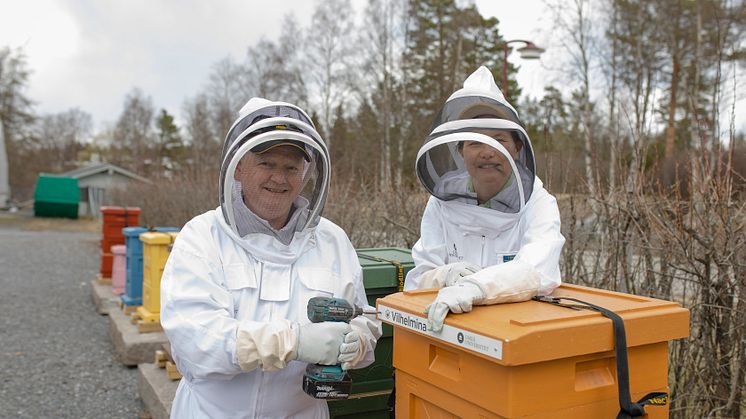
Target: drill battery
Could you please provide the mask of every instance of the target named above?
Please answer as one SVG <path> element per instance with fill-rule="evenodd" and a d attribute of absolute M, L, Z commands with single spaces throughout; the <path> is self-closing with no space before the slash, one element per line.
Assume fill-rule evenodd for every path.
<path fill-rule="evenodd" d="M 318 399 L 347 399 L 351 391 L 352 384 L 352 380 L 349 374 L 338 365 L 334 365 L 330 366 L 314 364 L 309 364 L 303 377 L 303 390 L 309 395 Z"/>

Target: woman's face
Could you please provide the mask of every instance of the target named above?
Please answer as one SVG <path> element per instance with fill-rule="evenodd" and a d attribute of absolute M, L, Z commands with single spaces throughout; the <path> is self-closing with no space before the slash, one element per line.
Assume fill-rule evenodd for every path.
<path fill-rule="evenodd" d="M 492 129 L 485 129 L 481 130 L 475 130 L 474 132 L 480 133 L 488 136 L 498 141 L 509 153 L 513 158 L 513 159 L 517 159 L 519 151 L 521 150 L 522 144 L 519 140 L 515 140 L 512 135 L 511 131 Z"/>
<path fill-rule="evenodd" d="M 486 144 L 475 141 L 464 141 L 460 151 L 471 179 L 480 204 L 484 203 L 497 194 L 505 185 L 512 173 L 512 169 L 506 156 L 496 149 Z M 500 142 L 514 159 L 518 156 L 522 144 L 513 140 L 509 131 L 493 130 L 484 130 L 484 132 L 475 131 L 489 136 Z"/>

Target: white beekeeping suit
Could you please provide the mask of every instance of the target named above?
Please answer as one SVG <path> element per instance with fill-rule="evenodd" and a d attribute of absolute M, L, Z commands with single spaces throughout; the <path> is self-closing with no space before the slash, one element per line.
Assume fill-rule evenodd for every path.
<path fill-rule="evenodd" d="M 421 237 L 412 249 L 416 267 L 406 275 L 405 289 L 442 288 L 436 301 L 428 308 L 429 323 L 432 330 L 439 330 L 448 311 L 458 312 L 469 311 L 473 304 L 489 304 L 520 301 L 551 293 L 560 283 L 559 257 L 565 239 L 560 232 L 560 217 L 555 198 L 546 191 L 535 173 L 535 160 L 530 140 L 515 110 L 504 98 L 487 67 L 481 67 L 464 81 L 464 87 L 451 95 L 434 121 L 432 131 L 418 152 L 416 167 L 418 178 L 431 195 L 422 218 Z"/>
<path fill-rule="evenodd" d="M 183 376 L 173 403 L 171 418 L 229 418 L 282 417 L 324 418 L 328 416 L 327 402 L 309 397 L 302 389 L 302 376 L 308 363 L 342 364 L 344 368 L 360 368 L 372 364 L 376 342 L 380 334 L 380 322 L 361 316 L 353 319 L 350 324 L 326 322 L 311 324 L 306 309 L 308 299 L 316 296 L 341 297 L 360 307 L 368 307 L 362 280 L 362 271 L 355 252 L 345 233 L 337 226 L 321 217 L 328 189 L 330 168 L 328 150 L 306 113 L 293 105 L 254 98 L 244 106 L 225 140 L 219 184 L 220 207 L 192 219 L 180 232 L 164 270 L 161 287 L 161 322 L 170 342 L 174 359 Z M 273 211 L 282 213 L 279 225 Z"/>

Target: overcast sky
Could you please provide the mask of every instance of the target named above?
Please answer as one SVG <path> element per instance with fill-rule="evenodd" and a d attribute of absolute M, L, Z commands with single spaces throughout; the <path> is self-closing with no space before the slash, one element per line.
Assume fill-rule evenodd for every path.
<path fill-rule="evenodd" d="M 61 112 L 75 106 L 92 114 L 97 128 L 116 121 L 125 96 L 135 85 L 152 97 L 155 105 L 179 116 L 184 98 L 195 95 L 206 81 L 212 64 L 229 55 L 242 62 L 247 47 L 254 44 L 262 37 L 276 39 L 283 16 L 291 10 L 303 27 L 309 22 L 315 2 L 306 0 L 281 1 L 231 0 L 0 0 L 0 46 L 23 47 L 32 72 L 28 94 L 37 102 L 37 111 L 41 113 Z M 560 74 L 552 62 L 559 52 L 550 50 L 551 19 L 543 10 L 542 0 L 476 0 L 477 7 L 484 16 L 497 16 L 504 39 L 529 39 L 550 49 L 539 61 L 524 61 L 514 54 L 509 59 L 520 66 L 518 81 L 528 95 L 540 96 L 546 83 L 561 85 Z M 358 10 L 362 10 L 366 0 L 352 0 Z M 743 129 L 746 123 L 740 120 L 737 127 Z"/>

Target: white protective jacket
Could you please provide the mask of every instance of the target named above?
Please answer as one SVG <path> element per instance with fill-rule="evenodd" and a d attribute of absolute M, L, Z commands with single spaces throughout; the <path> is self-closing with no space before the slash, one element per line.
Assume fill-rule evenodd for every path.
<path fill-rule="evenodd" d="M 537 295 L 548 295 L 560 284 L 559 259 L 564 239 L 560 232 L 560 217 L 556 199 L 545 190 L 541 181 L 536 177 L 535 159 L 530 139 L 514 108 L 506 100 L 487 67 L 481 67 L 465 80 L 463 87 L 452 94 L 434 120 L 433 129 L 418 153 L 416 169 L 419 180 L 431 194 L 421 222 L 421 237 L 413 248 L 413 257 L 416 267 L 408 273 L 404 288 L 409 290 L 434 286 L 430 278 L 420 281 L 424 273 L 456 262 L 467 262 L 476 266 L 461 281 L 477 285 L 484 296 L 478 303 L 483 304 L 523 301 Z M 481 154 L 476 161 L 488 168 L 492 166 L 511 169 L 511 175 L 502 190 L 482 206 L 478 205 L 477 195 L 469 187 L 471 176 L 465 158 L 465 143 L 487 145 L 494 153 Z M 514 149 L 514 155 L 496 139 L 506 132 L 512 136 L 505 144 Z M 472 153 L 468 159 L 476 159 Z"/>
<path fill-rule="evenodd" d="M 297 361 L 301 326 L 308 325 L 307 304 L 310 298 L 318 296 L 343 298 L 356 306 L 368 307 L 357 255 L 345 233 L 337 226 L 320 216 L 329 184 L 329 152 L 305 111 L 291 104 L 252 97 L 241 110 L 224 143 L 219 192 L 221 206 L 194 218 L 181 230 L 165 267 L 161 284 L 161 323 L 170 343 L 176 365 L 183 375 L 172 406 L 171 418 L 321 418 L 329 416 L 326 402 L 309 397 L 302 389 L 302 376 L 308 364 Z M 287 231 L 273 232 L 268 224 L 257 221 L 245 205 L 245 199 L 259 199 L 256 194 L 244 197 L 237 185 L 236 169 L 243 157 L 265 143 L 280 141 L 302 147 L 305 157 L 302 183 L 307 187 L 295 199 L 294 211 L 287 225 Z M 359 315 L 350 322 L 351 331 L 360 336 L 360 349 L 350 362 L 352 368 L 362 368 L 373 362 L 376 340 L 381 335 L 380 322 Z M 293 176 L 274 168 L 273 179 L 281 183 Z"/>
<path fill-rule="evenodd" d="M 419 277 L 428 270 L 454 262 L 466 261 L 485 268 L 470 277 L 487 283 L 499 280 L 521 282 L 523 278 L 517 277 L 505 278 L 504 272 L 510 272 L 510 264 L 519 269 L 521 276 L 539 275 L 540 283 L 536 293 L 543 295 L 551 293 L 561 282 L 558 262 L 565 239 L 560 232 L 560 217 L 556 199 L 545 190 L 541 181 L 535 177 L 534 191 L 522 212 L 510 214 L 457 201 L 443 201 L 431 196 L 424 212 L 421 224 L 421 236 L 413 248 L 413 257 L 416 267 L 407 274 L 405 285 L 406 290 L 417 289 Z M 489 304 L 489 295 L 484 304 Z"/>
<path fill-rule="evenodd" d="M 359 306 L 367 306 L 362 280 L 362 272 L 355 252 L 345 233 L 323 217 L 316 228 L 297 233 L 288 247 L 266 234 L 255 234 L 241 239 L 228 227 L 219 209 L 197 216 L 183 228 L 177 239 L 164 271 L 161 288 L 161 322 L 170 342 L 174 359 L 182 376 L 172 408 L 172 418 L 245 418 L 264 417 L 321 418 L 329 416 L 325 402 L 306 395 L 301 386 L 306 363 L 290 360 L 295 347 L 295 334 L 291 322 L 308 323 L 305 304 L 313 296 L 341 297 Z M 356 367 L 368 366 L 374 359 L 373 352 L 380 330 L 380 322 L 360 316 L 352 320 L 352 329 L 363 335 L 368 344 L 367 356 Z M 255 351 L 252 365 L 238 365 L 237 351 Z M 251 338 L 251 342 L 236 342 L 240 329 Z"/>

